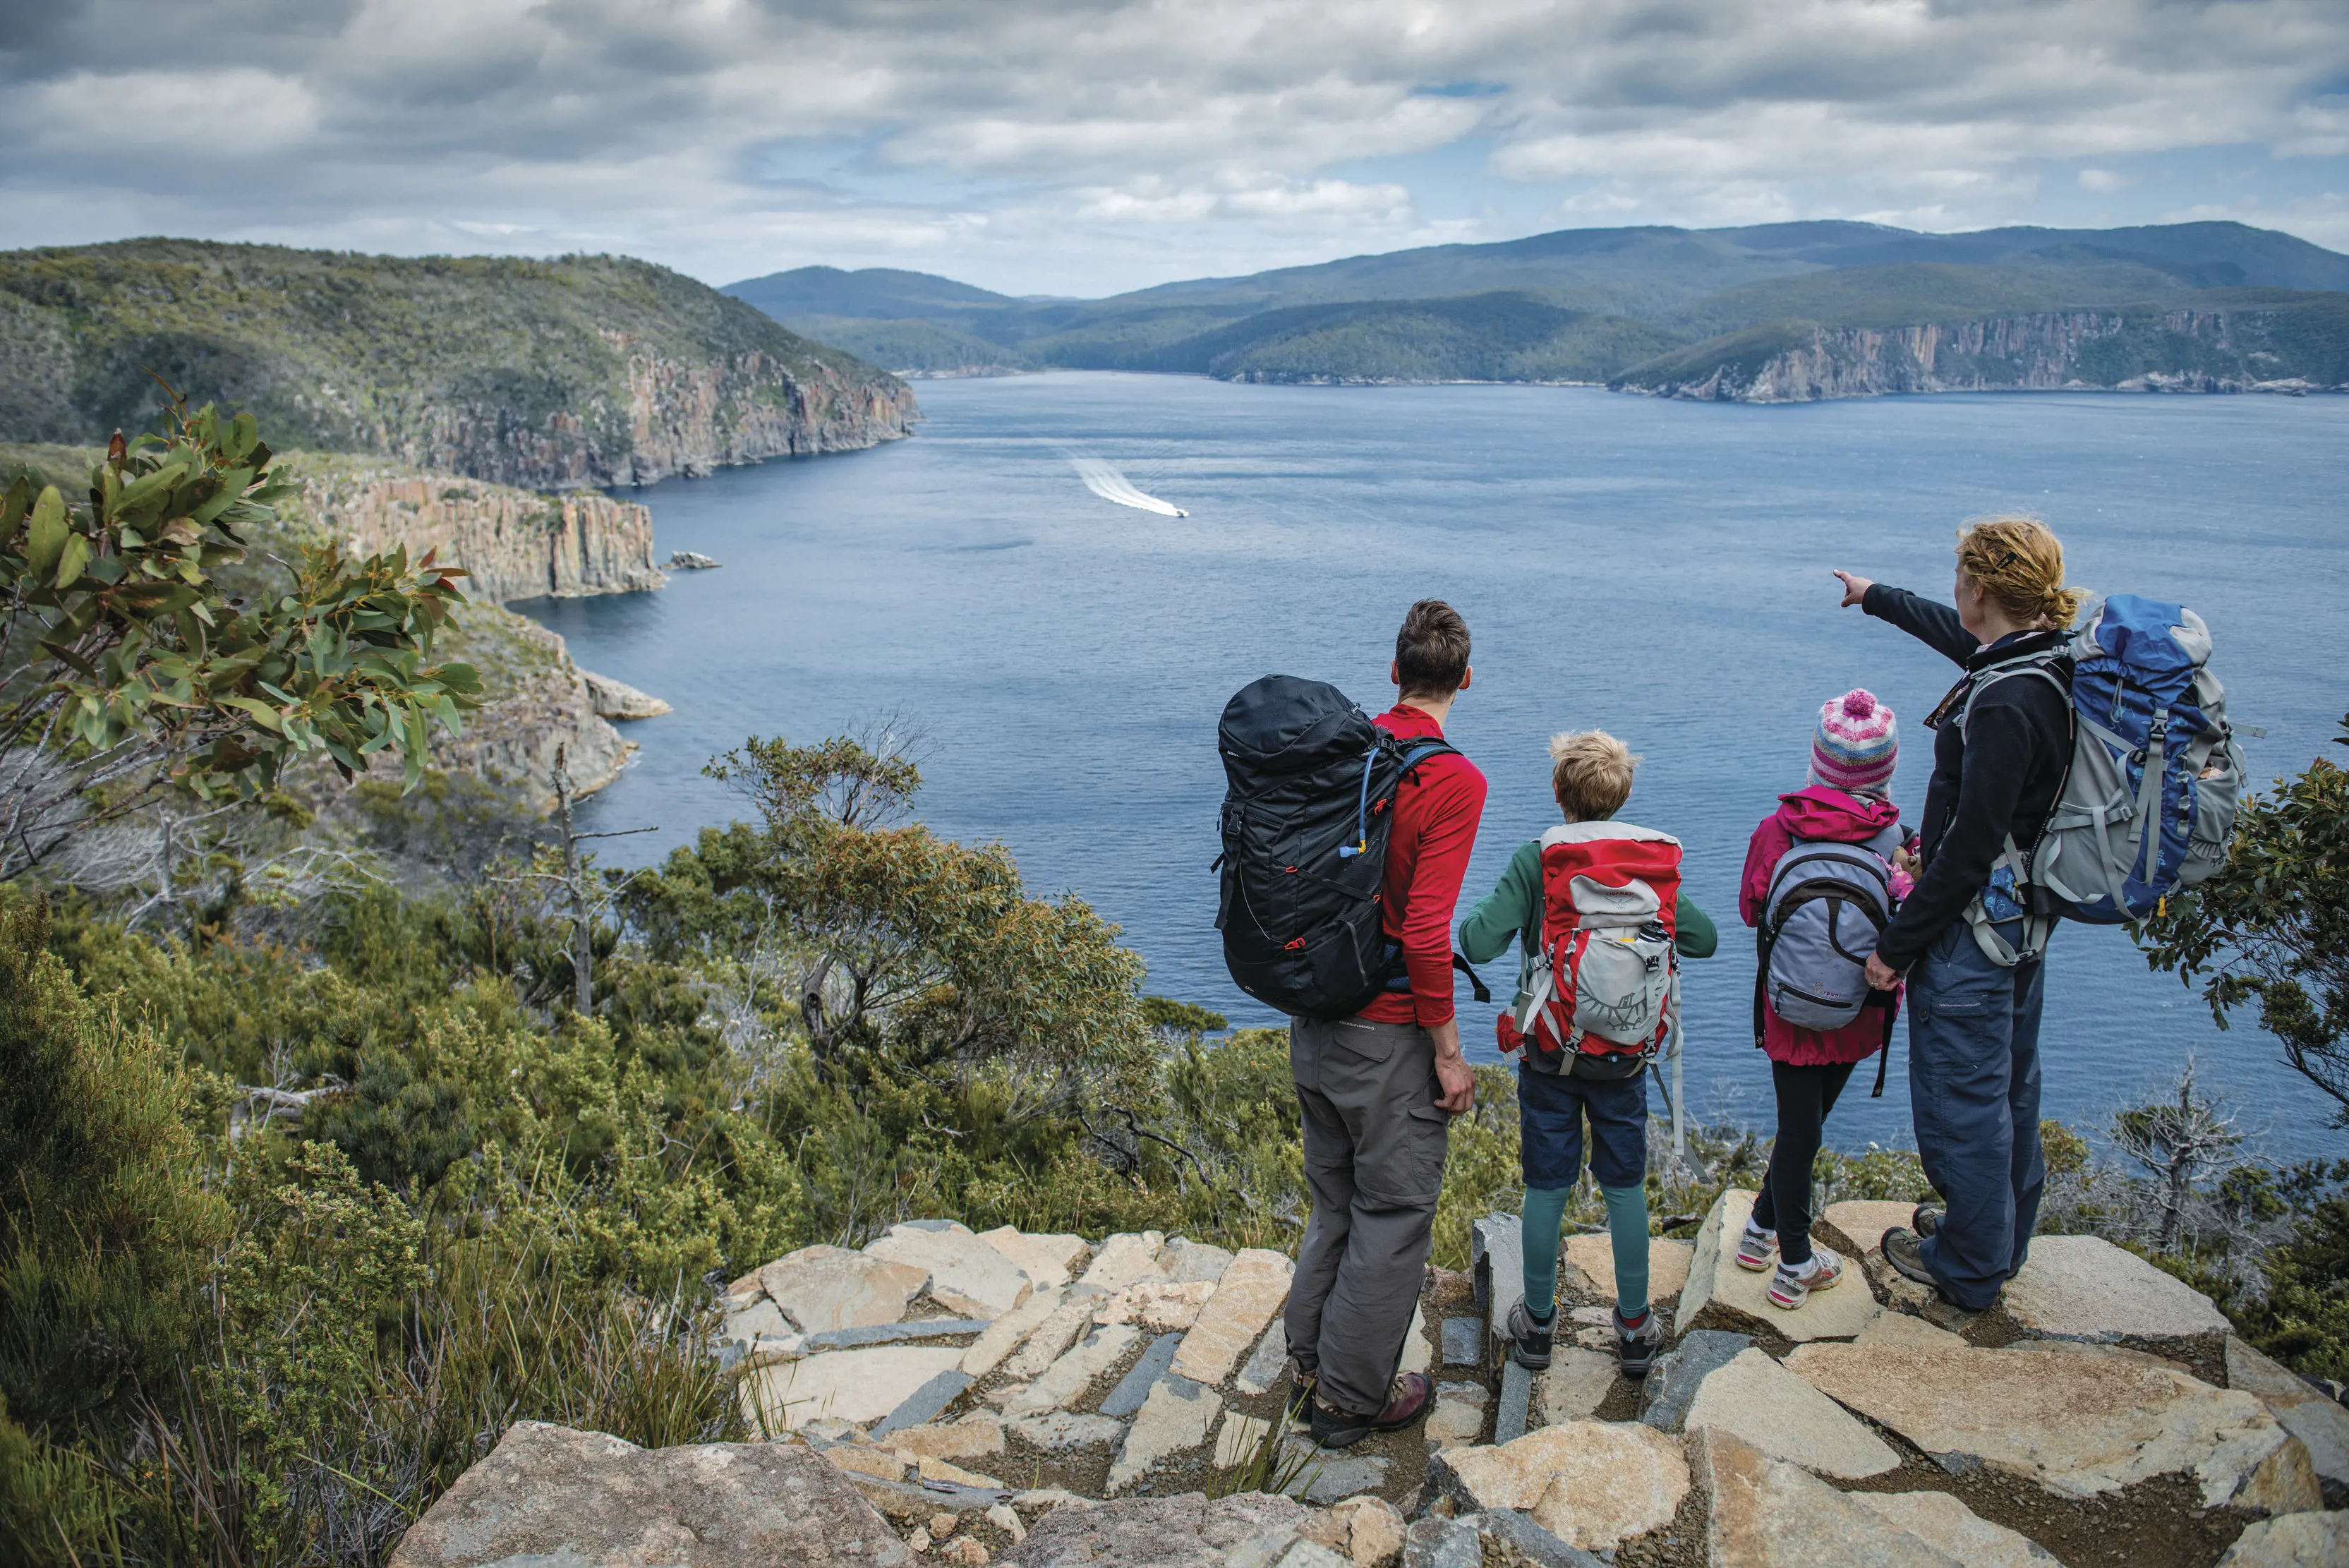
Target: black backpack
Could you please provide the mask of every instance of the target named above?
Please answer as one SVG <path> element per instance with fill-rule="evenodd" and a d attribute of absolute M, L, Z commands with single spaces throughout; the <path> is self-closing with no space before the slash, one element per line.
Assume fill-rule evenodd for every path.
<path fill-rule="evenodd" d="M 1401 973 L 1400 954 L 1381 931 L 1380 896 L 1396 791 L 1413 766 L 1454 749 L 1440 741 L 1399 739 L 1376 726 L 1362 711 L 1330 684 L 1268 675 L 1242 689 L 1227 704 L 1219 724 L 1218 745 L 1228 780 L 1221 815 L 1220 898 L 1217 922 L 1233 981 L 1248 995 L 1290 1015 L 1336 1020 L 1356 1014 Z"/>

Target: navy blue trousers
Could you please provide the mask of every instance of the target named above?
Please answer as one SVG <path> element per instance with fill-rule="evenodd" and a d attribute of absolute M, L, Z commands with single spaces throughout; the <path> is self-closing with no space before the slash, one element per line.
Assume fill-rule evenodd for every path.
<path fill-rule="evenodd" d="M 1909 1083 L 1914 1128 L 1925 1175 L 1947 1204 L 1940 1233 L 1922 1243 L 1923 1259 L 1949 1298 L 1968 1310 L 1986 1309 L 2026 1258 L 2045 1181 L 2039 1130 L 2041 1087 L 2039 1041 L 2044 960 L 2004 969 L 1984 956 L 1962 919 L 1946 929 L 1909 973 Z"/>

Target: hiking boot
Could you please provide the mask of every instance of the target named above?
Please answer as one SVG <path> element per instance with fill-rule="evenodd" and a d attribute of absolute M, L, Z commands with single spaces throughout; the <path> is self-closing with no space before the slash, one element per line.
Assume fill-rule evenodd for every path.
<path fill-rule="evenodd" d="M 1547 1369 L 1551 1365 L 1554 1331 L 1557 1323 L 1556 1303 L 1549 1320 L 1537 1324 L 1521 1298 L 1512 1305 L 1505 1323 L 1509 1357 L 1522 1366 L 1537 1371 Z"/>
<path fill-rule="evenodd" d="M 1665 1333 L 1659 1313 L 1651 1305 L 1637 1328 L 1630 1325 L 1618 1307 L 1613 1315 L 1620 1373 L 1633 1380 L 1644 1378 L 1665 1345 Z"/>
<path fill-rule="evenodd" d="M 1744 1231 L 1736 1256 L 1738 1265 L 1751 1272 L 1760 1272 L 1770 1267 L 1777 1248 L 1775 1231 L 1758 1229 L 1749 1220 Z"/>
<path fill-rule="evenodd" d="M 1918 1238 L 1929 1238 L 1938 1234 L 1945 1211 L 1920 1203 L 1913 1210 L 1911 1229 Z"/>
<path fill-rule="evenodd" d="M 1773 1305 L 1786 1310 L 1799 1309 L 1813 1291 L 1830 1288 L 1840 1281 L 1843 1270 L 1842 1259 L 1829 1248 L 1815 1245 L 1812 1258 L 1806 1265 L 1797 1266 L 1780 1262 L 1766 1293 Z"/>
<path fill-rule="evenodd" d="M 1335 1411 L 1316 1397 L 1310 1402 L 1310 1430 L 1315 1442 L 1323 1449 L 1345 1449 L 1373 1434 L 1396 1431 L 1421 1418 L 1432 1402 L 1433 1384 L 1424 1374 L 1404 1372 L 1394 1378 L 1386 1405 L 1374 1415 L 1361 1416 Z"/>

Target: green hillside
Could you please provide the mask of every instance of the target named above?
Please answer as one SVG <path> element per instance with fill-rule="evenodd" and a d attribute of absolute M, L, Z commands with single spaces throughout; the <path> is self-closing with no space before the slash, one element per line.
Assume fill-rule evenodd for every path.
<path fill-rule="evenodd" d="M 2280 381 L 2344 386 L 2328 300 L 2349 302 L 2349 259 L 2292 236 L 2221 222 L 2101 231 L 2012 228 L 1965 234 L 1927 234 L 1864 223 L 1825 222 L 1697 232 L 1657 227 L 1564 231 L 1497 244 L 1435 246 L 1229 278 L 1193 279 L 1097 300 L 1023 300 L 918 274 L 808 268 L 729 286 L 742 298 L 825 304 L 830 315 L 791 318 L 793 326 L 902 369 L 934 370 L 986 362 L 978 345 L 993 345 L 1007 366 L 1178 371 L 1268 381 L 1604 380 L 1641 389 L 1745 377 L 1775 356 L 1837 333 L 1931 326 L 1961 337 L 1999 320 L 1991 348 L 1906 373 L 1901 390 L 1964 386 L 2121 385 L 2140 378 L 2213 389 Z M 2099 312 L 2096 328 L 2071 349 L 2020 348 L 2055 329 L 2038 318 Z M 2197 317 L 2186 330 L 2164 323 L 2180 310 Z"/>
<path fill-rule="evenodd" d="M 902 409 L 853 445 L 900 432 L 912 404 L 903 387 L 847 353 L 798 337 L 754 308 L 663 267 L 624 258 L 398 258 L 173 240 L 0 253 L 0 441 L 81 441 L 157 426 L 160 379 L 199 401 L 246 409 L 289 442 L 317 450 L 375 452 L 525 485 L 600 483 L 696 466 L 706 445 L 719 462 L 794 451 L 786 424 L 873 419 L 876 406 Z M 715 374 L 719 399 L 704 429 L 671 434 L 694 452 L 652 451 L 643 424 L 661 425 L 694 374 Z"/>

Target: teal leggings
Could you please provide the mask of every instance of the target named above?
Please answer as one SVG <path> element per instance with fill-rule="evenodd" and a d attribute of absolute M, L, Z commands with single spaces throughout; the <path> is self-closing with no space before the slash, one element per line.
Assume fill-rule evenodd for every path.
<path fill-rule="evenodd" d="M 1628 1317 L 1637 1318 L 1648 1307 L 1649 1265 L 1648 1216 L 1643 1185 L 1599 1188 L 1606 1204 L 1613 1251 L 1619 1309 Z M 1528 1312 L 1545 1318 L 1555 1312 L 1557 1270 L 1562 1217 L 1571 1187 L 1556 1189 L 1527 1189 L 1521 1220 L 1525 1298 Z"/>

